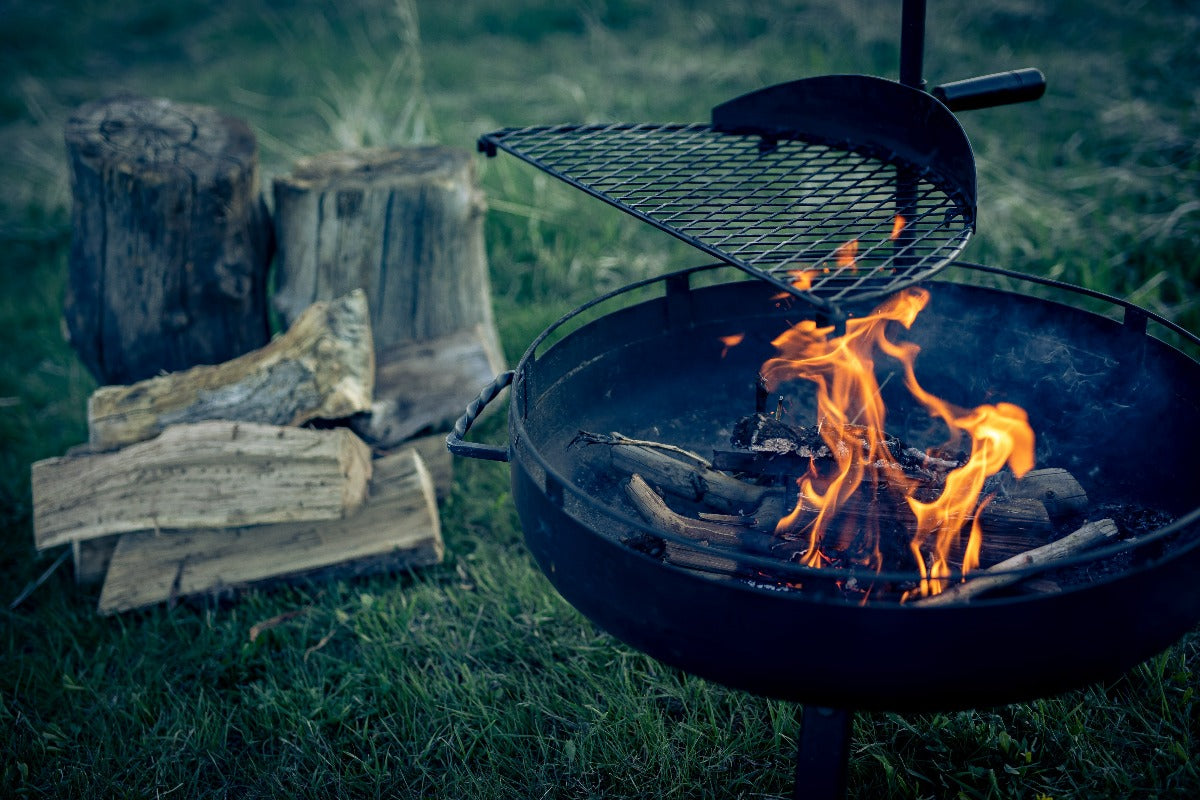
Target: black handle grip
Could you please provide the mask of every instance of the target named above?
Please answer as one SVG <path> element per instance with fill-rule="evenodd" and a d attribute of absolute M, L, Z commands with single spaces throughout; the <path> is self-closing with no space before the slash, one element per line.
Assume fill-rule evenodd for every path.
<path fill-rule="evenodd" d="M 1043 96 L 1046 88 L 1046 78 L 1037 68 L 1026 68 L 961 80 L 936 86 L 932 90 L 932 95 L 953 111 L 964 111 L 1035 100 Z"/>
<path fill-rule="evenodd" d="M 504 388 L 511 384 L 515 372 L 510 370 L 500 374 L 488 385 L 482 389 L 476 399 L 469 404 L 464 413 L 457 421 L 446 439 L 448 450 L 455 455 L 493 461 L 509 461 L 508 445 L 503 446 L 471 443 L 463 440 L 471 426 L 487 404 L 496 398 Z"/>

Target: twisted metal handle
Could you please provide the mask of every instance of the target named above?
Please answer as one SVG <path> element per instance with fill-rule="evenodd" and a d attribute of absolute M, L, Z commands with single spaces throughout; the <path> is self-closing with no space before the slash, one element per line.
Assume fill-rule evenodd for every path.
<path fill-rule="evenodd" d="M 502 390 L 512 383 L 515 372 L 510 370 L 496 376 L 493 381 L 482 389 L 479 394 L 467 407 L 464 413 L 456 422 L 446 441 L 449 451 L 455 455 L 486 460 L 506 462 L 510 460 L 508 444 L 503 446 L 465 442 L 464 438 L 472 425 L 484 408 L 500 394 Z"/>

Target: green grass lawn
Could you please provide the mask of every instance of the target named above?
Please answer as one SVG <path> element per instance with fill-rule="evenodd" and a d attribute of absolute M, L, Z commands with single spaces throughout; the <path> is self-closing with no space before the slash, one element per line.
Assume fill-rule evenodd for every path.
<path fill-rule="evenodd" d="M 432 141 L 471 149 L 478 134 L 508 125 L 577 121 L 697 121 L 719 102 L 772 83 L 823 73 L 858 72 L 897 77 L 899 2 L 636 2 L 632 0 L 317 3 L 311 0 L 105 4 L 91 0 L 0 2 L 0 305 L 0 795 L 18 797 L 370 796 L 429 797 L 765 797 L 790 794 L 799 709 L 722 688 L 662 666 L 603 634 L 558 597 L 527 556 L 502 465 L 462 461 L 442 513 L 449 554 L 445 565 L 413 575 L 247 592 L 235 605 L 161 608 L 110 619 L 96 617 L 94 593 L 76 589 L 65 565 L 14 610 L 7 605 L 61 554 L 34 552 L 30 527 L 29 464 L 85 440 L 84 403 L 94 384 L 61 338 L 60 309 L 70 234 L 62 124 L 76 105 L 124 90 L 210 104 L 248 120 L 259 138 L 265 187 L 297 157 L 340 147 Z M 979 171 L 979 227 L 964 257 L 1120 294 L 1197 332 L 1200 271 L 1200 10 L 1191 2 L 931 0 L 926 72 L 932 83 L 1023 66 L 1042 67 L 1051 88 L 1037 104 L 963 113 Z M 850 766 L 850 797 L 1076 798 L 1200 796 L 1200 634 L 1195 632 L 1118 680 L 1031 703 L 948 714 L 857 716 Z M 478 162 L 491 207 L 487 229 L 496 314 L 510 361 L 562 312 L 609 289 L 707 258 L 502 156 Z M 480 437 L 500 440 L 501 419 L 483 424 Z"/>

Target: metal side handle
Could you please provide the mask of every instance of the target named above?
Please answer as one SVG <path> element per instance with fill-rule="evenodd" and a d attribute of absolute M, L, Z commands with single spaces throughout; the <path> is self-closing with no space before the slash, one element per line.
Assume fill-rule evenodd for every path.
<path fill-rule="evenodd" d="M 1046 87 L 1046 78 L 1037 68 L 1025 68 L 942 84 L 933 88 L 931 93 L 952 111 L 964 111 L 1036 100 L 1044 94 Z"/>
<path fill-rule="evenodd" d="M 452 430 L 447 436 L 446 442 L 449 451 L 455 455 L 479 459 L 506 462 L 510 460 L 508 444 L 503 446 L 466 442 L 463 438 L 484 408 L 500 394 L 502 390 L 512 383 L 515 372 L 510 370 L 496 376 L 491 383 L 483 388 L 475 399 L 467 407 L 464 413 L 456 422 Z"/>

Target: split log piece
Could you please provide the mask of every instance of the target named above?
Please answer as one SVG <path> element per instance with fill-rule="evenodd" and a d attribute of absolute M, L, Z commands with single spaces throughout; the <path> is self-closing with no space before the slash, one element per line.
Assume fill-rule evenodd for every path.
<path fill-rule="evenodd" d="M 494 376 L 507 369 L 493 332 L 481 324 L 471 328 L 434 339 L 392 345 L 380 351 L 376 359 L 375 390 L 376 399 L 368 414 L 357 415 L 350 420 L 350 427 L 378 451 L 394 447 L 421 433 L 448 430 L 478 393 L 478 388 L 491 382 Z M 497 409 L 500 404 L 490 404 L 484 413 Z"/>
<path fill-rule="evenodd" d="M 440 563 L 444 550 L 432 483 L 420 456 L 411 448 L 376 460 L 368 497 L 359 512 L 348 518 L 324 522 L 294 522 L 225 529 L 127 533 L 120 536 L 99 601 L 99 610 L 107 615 L 185 597 L 225 592 L 259 582 L 313 577 L 337 578 L 408 569 Z"/>
<path fill-rule="evenodd" d="M 265 280 L 273 249 L 271 222 L 259 188 L 256 140 L 247 124 L 209 107 L 141 97 L 123 96 L 84 104 L 71 115 L 65 128 L 72 201 L 72 238 L 64 313 L 70 342 L 82 361 L 101 384 L 123 384 L 201 364 L 221 363 L 265 344 L 269 337 Z"/>
<path fill-rule="evenodd" d="M 112 453 L 52 458 L 34 463 L 31 470 L 35 545 L 39 549 L 120 532 L 174 528 L 218 528 L 240 525 L 341 518 L 357 509 L 363 501 L 371 472 L 370 449 L 346 427 L 323 430 L 220 421 L 170 426 L 156 438 Z"/>
<path fill-rule="evenodd" d="M 398 463 L 408 453 L 415 453 L 419 456 L 429 475 L 438 501 L 444 500 L 451 488 L 453 460 L 445 444 L 445 436 L 436 434 L 411 440 L 381 457 L 373 460 L 373 472 L 367 502 L 378 505 L 376 498 L 382 493 L 392 492 L 389 474 L 382 468 L 391 463 Z M 114 550 L 123 534 L 115 534 L 103 537 L 72 542 L 76 583 L 82 586 L 97 585 L 104 580 Z M 365 512 L 361 511 L 346 518 L 354 521 Z M 363 521 L 356 521 L 350 527 L 363 526 Z"/>
<path fill-rule="evenodd" d="M 366 294 L 358 289 L 335 300 L 315 302 L 304 311 L 286 332 L 263 347 L 223 363 L 154 377 L 128 386 L 106 386 L 95 390 L 88 402 L 89 442 L 93 450 L 100 451 L 152 438 L 169 425 L 219 419 L 279 425 L 299 425 L 314 419 L 339 419 L 371 408 L 375 375 L 374 353 Z"/>
<path fill-rule="evenodd" d="M 289 325 L 309 304 L 363 288 L 369 297 L 377 355 L 396 345 L 435 339 L 481 326 L 495 342 L 483 228 L 486 200 L 477 181 L 473 156 L 464 150 L 435 145 L 401 148 L 376 148 L 325 153 L 297 161 L 290 175 L 277 178 L 273 184 L 278 245 L 274 307 Z"/>
<path fill-rule="evenodd" d="M 941 593 L 913 601 L 914 605 L 929 606 L 944 605 L 965 601 L 991 590 L 1021 582 L 1025 576 L 1011 571 L 1049 564 L 1110 540 L 1119 533 L 1116 523 L 1112 519 L 1107 518 L 1089 522 L 1074 532 L 1046 545 L 1013 557 L 986 569 L 967 576 L 964 582 L 953 585 Z"/>

